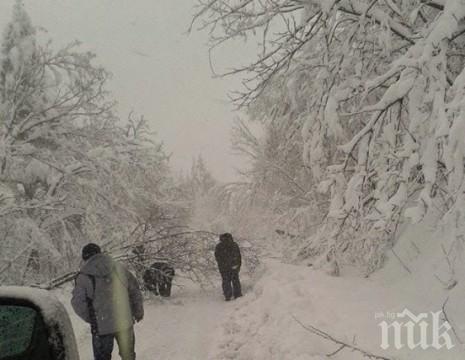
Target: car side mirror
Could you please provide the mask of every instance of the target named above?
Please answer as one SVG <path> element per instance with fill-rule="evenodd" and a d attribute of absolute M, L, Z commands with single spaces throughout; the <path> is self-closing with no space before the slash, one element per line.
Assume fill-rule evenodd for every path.
<path fill-rule="evenodd" d="M 19 287 L 0 287 L 0 360 L 79 360 L 76 343 L 70 320 L 62 304 L 53 296 L 44 290 Z"/>

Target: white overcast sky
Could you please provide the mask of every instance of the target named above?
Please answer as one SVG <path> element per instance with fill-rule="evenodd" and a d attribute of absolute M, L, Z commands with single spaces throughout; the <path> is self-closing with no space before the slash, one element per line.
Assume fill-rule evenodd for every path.
<path fill-rule="evenodd" d="M 110 89 L 119 104 L 118 109 L 121 116 L 125 118 L 131 109 L 140 114 L 144 114 L 158 134 L 158 138 L 164 142 L 166 150 L 172 154 L 171 162 L 174 169 L 189 169 L 193 157 L 201 153 L 214 176 L 223 181 L 234 180 L 236 176 L 234 168 L 241 166 L 241 160 L 232 155 L 230 148 L 230 131 L 233 120 L 238 114 L 234 114 L 227 98 L 228 91 L 238 87 L 239 79 L 213 79 L 208 62 L 207 33 L 194 31 L 190 36 L 186 34 L 192 16 L 195 0 L 23 0 L 24 4 L 34 24 L 45 28 L 55 44 L 62 45 L 77 39 L 97 54 L 97 61 L 113 74 Z M 218 63 L 233 65 L 244 61 L 244 47 L 222 49 L 217 56 Z M 0 0 L 0 26 L 2 30 L 10 19 L 13 0 Z"/>

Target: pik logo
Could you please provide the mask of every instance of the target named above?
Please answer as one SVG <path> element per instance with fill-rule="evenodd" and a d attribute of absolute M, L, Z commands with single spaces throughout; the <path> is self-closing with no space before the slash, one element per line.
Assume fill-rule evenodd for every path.
<path fill-rule="evenodd" d="M 405 308 L 401 313 L 376 314 L 376 318 L 385 318 L 378 324 L 381 328 L 381 348 L 385 350 L 390 348 L 393 345 L 395 349 L 399 350 L 405 347 L 412 349 L 420 348 L 424 350 L 432 348 L 437 349 L 447 348 L 449 350 L 455 346 L 452 341 L 449 332 L 452 328 L 450 324 L 441 318 L 442 311 L 426 313 L 421 313 L 417 315 Z"/>

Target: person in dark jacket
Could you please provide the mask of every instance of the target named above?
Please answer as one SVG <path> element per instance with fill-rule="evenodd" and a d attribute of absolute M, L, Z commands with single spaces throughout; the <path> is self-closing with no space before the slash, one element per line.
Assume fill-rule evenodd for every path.
<path fill-rule="evenodd" d="M 143 277 L 144 284 L 146 289 L 150 291 L 155 295 L 159 295 L 163 297 L 171 297 L 171 292 L 172 282 L 175 275 L 175 269 L 167 263 L 159 261 L 154 263 L 144 272 Z"/>
<path fill-rule="evenodd" d="M 239 274 L 241 265 L 241 253 L 238 244 L 233 239 L 232 235 L 229 233 L 220 234 L 220 240 L 215 249 L 215 256 L 222 279 L 222 283 L 223 293 L 226 301 L 230 301 L 232 297 L 237 298 L 242 296 Z"/>
<path fill-rule="evenodd" d="M 71 303 L 75 313 L 91 326 L 93 351 L 95 360 L 110 360 L 115 340 L 117 341 L 120 355 L 122 360 L 136 360 L 133 324 L 142 320 L 144 315 L 143 300 L 139 285 L 135 277 L 122 265 L 116 262 L 109 256 L 101 253 L 101 249 L 98 245 L 91 243 L 84 246 L 82 253 L 83 263 L 78 274 L 72 296 Z"/>

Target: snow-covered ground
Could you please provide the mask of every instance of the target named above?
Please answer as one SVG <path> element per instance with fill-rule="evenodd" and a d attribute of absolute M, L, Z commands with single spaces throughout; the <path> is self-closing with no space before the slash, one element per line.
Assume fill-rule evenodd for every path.
<path fill-rule="evenodd" d="M 342 277 L 333 277 L 307 266 L 286 264 L 275 258 L 263 259 L 263 264 L 255 281 L 245 281 L 245 296 L 232 302 L 224 302 L 219 286 L 206 290 L 193 286 L 175 287 L 171 299 L 152 298 L 145 302 L 146 315 L 142 323 L 136 325 L 136 351 L 140 360 L 164 359 L 169 360 L 228 360 L 315 360 L 326 359 L 328 354 L 335 353 L 331 359 L 356 360 L 363 358 L 360 353 L 345 348 L 336 353 L 340 346 L 305 329 L 312 326 L 329 334 L 336 339 L 374 354 L 391 359 L 464 359 L 465 349 L 460 343 L 465 337 L 465 290 L 461 283 L 461 274 L 455 274 L 459 284 L 448 290 L 437 278 L 447 279 L 447 268 L 441 248 L 445 240 L 435 237 L 433 230 L 423 225 L 415 227 L 407 227 L 395 249 L 399 259 L 391 255 L 384 269 L 366 279 L 346 269 Z M 415 315 L 440 311 L 444 302 L 448 298 L 446 311 L 458 337 L 450 329 L 448 333 L 454 345 L 453 349 L 409 349 L 406 343 L 406 328 L 402 329 L 401 339 L 404 345 L 402 349 L 395 349 L 391 333 L 390 346 L 386 351 L 381 348 L 381 333 L 380 322 L 397 320 L 388 318 L 389 314 L 397 314 L 408 308 Z M 92 360 L 88 327 L 73 315 L 72 320 L 77 334 L 82 360 Z M 431 343 L 432 320 L 428 318 L 428 343 Z M 419 328 L 415 328 L 415 341 L 419 340 Z"/>
<path fill-rule="evenodd" d="M 456 258 L 456 274 L 450 274 L 448 262 L 454 262 L 455 249 L 448 246 L 452 238 L 447 230 L 434 228 L 427 223 L 406 226 L 394 250 L 398 257 L 391 253 L 384 269 L 365 279 L 347 267 L 341 277 L 332 277 L 310 267 L 284 264 L 276 259 L 265 260 L 263 275 L 249 294 L 234 304 L 234 308 L 224 322 L 222 331 L 211 350 L 209 359 L 263 360 L 267 359 L 284 360 L 307 360 L 325 359 L 329 353 L 332 359 L 354 360 L 363 358 L 362 354 L 346 347 L 337 352 L 341 345 L 307 331 L 312 326 L 347 344 L 352 345 L 370 353 L 392 359 L 464 359 L 465 349 L 462 343 L 465 338 L 465 290 L 462 282 L 465 278 L 464 274 L 459 272 L 464 259 Z M 396 317 L 406 309 L 416 316 L 426 313 L 426 337 L 422 337 L 419 324 L 413 322 L 414 345 L 422 339 L 427 348 L 409 346 L 406 323 L 411 319 Z M 381 349 L 382 331 L 380 324 L 384 320 L 388 325 L 396 321 L 401 325 L 400 338 L 402 349 L 395 348 L 394 329 L 390 328 L 387 350 Z M 443 344 L 448 336 L 454 347 L 437 349 L 432 346 L 434 331 L 438 335 L 439 343 Z M 440 311 L 447 298 L 446 313 L 453 327 L 446 332 L 442 321 L 444 314 Z M 431 312 L 440 312 L 439 331 L 435 330 Z M 451 275 L 459 282 L 454 288 L 448 288 L 448 279 Z M 446 259 L 443 249 L 450 253 L 450 260 Z"/>
<path fill-rule="evenodd" d="M 305 327 L 313 326 L 348 344 L 354 345 L 374 354 L 397 359 L 463 359 L 465 351 L 458 345 L 452 350 L 410 350 L 406 348 L 399 350 L 392 348 L 385 351 L 381 349 L 381 331 L 379 314 L 402 312 L 406 308 L 415 313 L 441 310 L 441 303 L 435 301 L 438 297 L 407 291 L 403 292 L 397 285 L 383 285 L 373 280 L 354 277 L 344 278 L 329 277 L 323 273 L 305 267 L 283 264 L 275 260 L 268 260 L 266 264 L 266 274 L 255 286 L 252 292 L 234 304 L 234 308 L 224 322 L 221 334 L 216 341 L 208 359 L 263 360 L 267 359 L 304 360 L 324 359 L 339 348 L 337 344 L 310 333 Z M 331 358 L 349 360 L 361 359 L 363 355 L 345 348 Z"/>
<path fill-rule="evenodd" d="M 142 322 L 135 325 L 137 359 L 142 360 L 164 359 L 177 360 L 201 360 L 206 359 L 214 337 L 224 318 L 231 310 L 224 301 L 219 288 L 214 288 L 203 290 L 194 286 L 187 286 L 183 288 L 175 287 L 171 298 L 166 299 L 155 297 L 148 298 L 145 302 L 145 316 Z M 92 360 L 91 340 L 88 326 L 72 314 L 72 319 L 80 349 L 81 360 Z M 113 358 L 118 359 L 116 343 Z"/>

